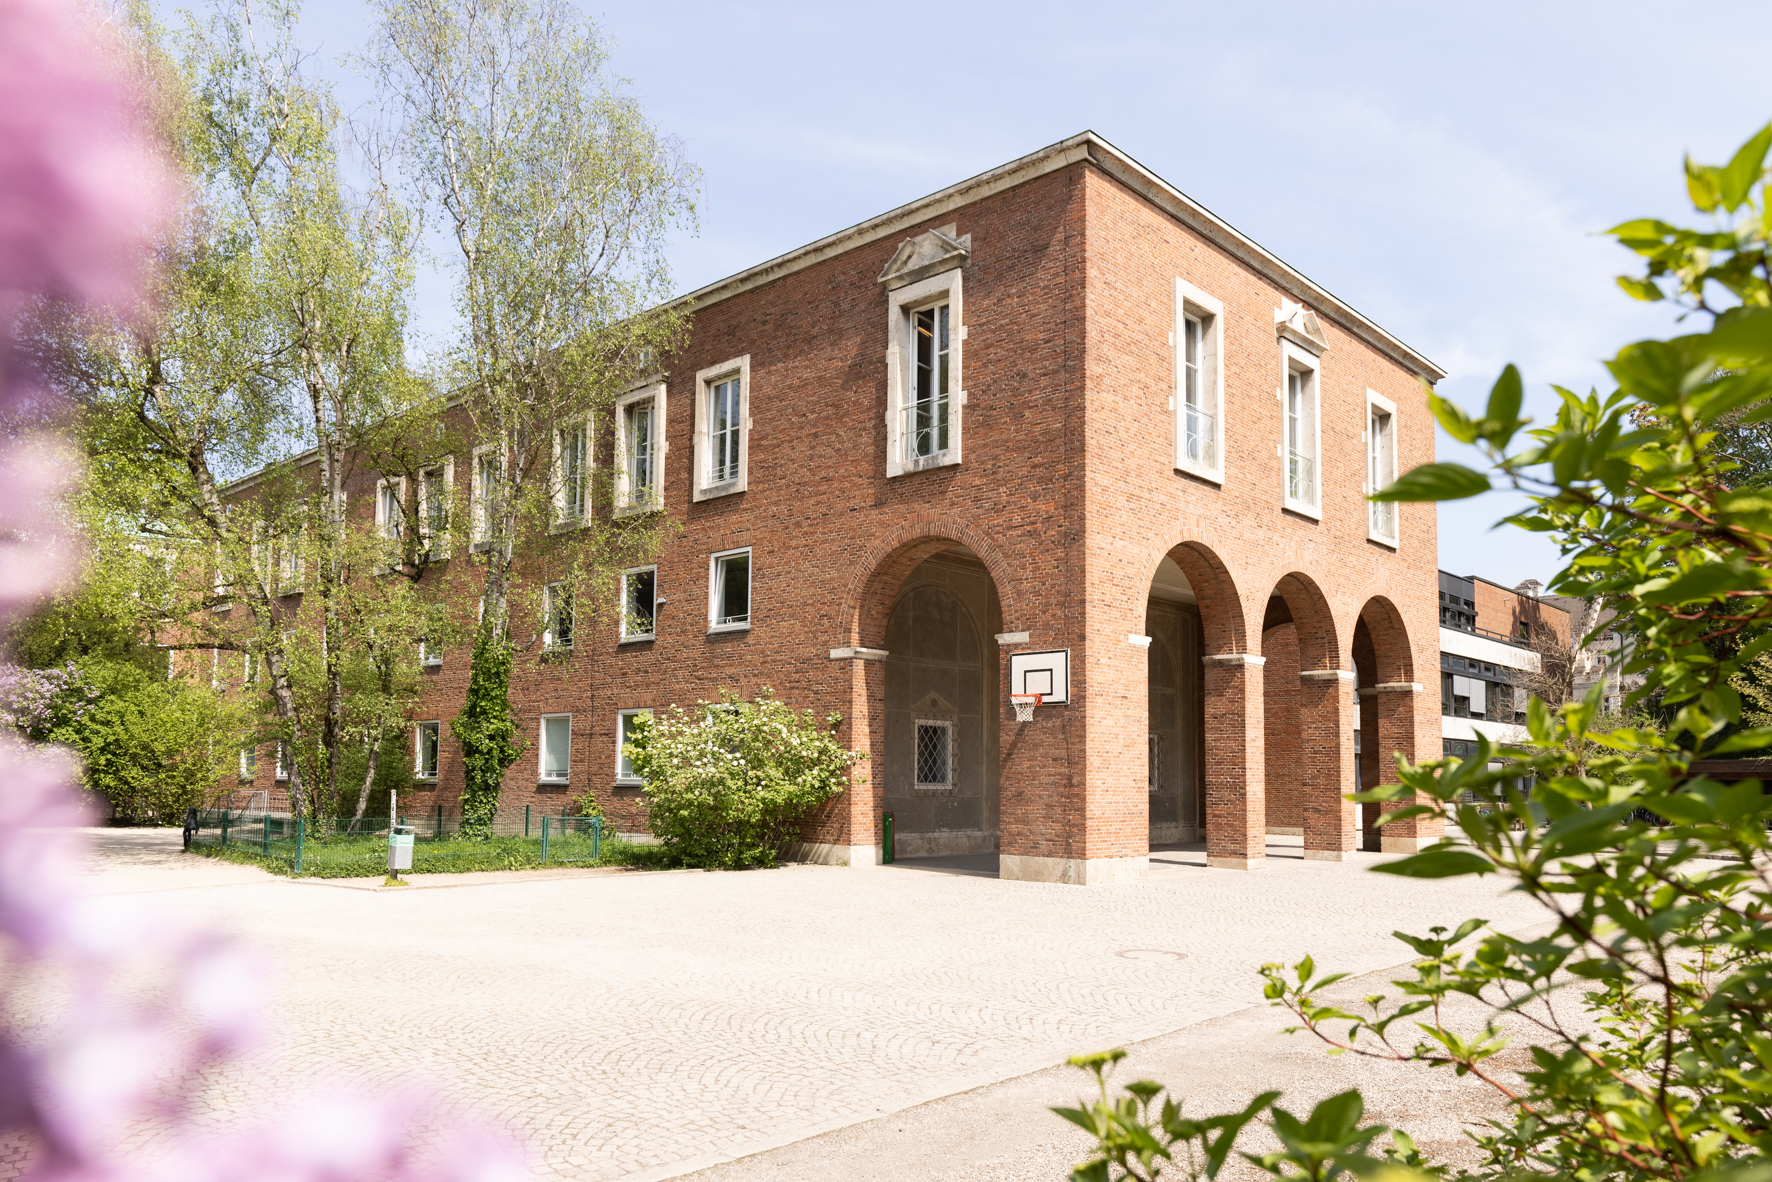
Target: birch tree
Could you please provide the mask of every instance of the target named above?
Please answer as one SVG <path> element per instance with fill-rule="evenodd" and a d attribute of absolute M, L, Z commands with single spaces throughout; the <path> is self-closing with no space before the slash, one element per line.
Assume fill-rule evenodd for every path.
<path fill-rule="evenodd" d="M 610 72 L 608 46 L 599 31 L 565 0 L 375 0 L 380 32 L 370 59 L 414 197 L 435 215 L 447 240 L 460 331 L 448 353 L 454 381 L 464 391 L 475 444 L 489 457 L 475 475 L 474 533 L 483 591 L 467 705 L 452 724 L 468 772 L 463 801 L 463 832 L 485 832 L 496 810 L 503 774 L 518 754 L 509 701 L 515 554 L 546 551 L 559 577 L 581 591 L 577 602 L 613 600 L 613 595 L 585 596 L 653 546 L 661 527 L 656 515 L 618 522 L 592 512 L 569 533 L 552 535 L 558 430 L 584 418 L 607 425 L 611 403 L 681 340 L 683 313 L 656 308 L 670 292 L 664 247 L 670 230 L 694 223 L 697 174 Z"/>

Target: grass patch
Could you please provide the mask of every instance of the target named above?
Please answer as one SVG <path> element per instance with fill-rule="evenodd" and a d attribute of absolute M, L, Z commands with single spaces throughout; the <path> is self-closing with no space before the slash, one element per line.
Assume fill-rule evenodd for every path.
<path fill-rule="evenodd" d="M 415 843 L 411 874 L 458 873 L 542 868 L 540 838 L 496 837 L 489 839 L 448 839 Z M 330 878 L 380 877 L 386 874 L 387 845 L 384 837 L 356 837 L 304 841 L 301 877 Z M 628 865 L 651 870 L 681 865 L 658 846 L 636 844 L 605 837 L 598 859 L 590 860 L 591 840 L 572 836 L 550 839 L 549 867 L 608 867 Z M 191 851 L 235 864 L 256 866 L 278 875 L 295 876 L 293 842 L 273 841 L 268 856 L 260 845 L 249 840 L 227 845 L 193 844 Z"/>

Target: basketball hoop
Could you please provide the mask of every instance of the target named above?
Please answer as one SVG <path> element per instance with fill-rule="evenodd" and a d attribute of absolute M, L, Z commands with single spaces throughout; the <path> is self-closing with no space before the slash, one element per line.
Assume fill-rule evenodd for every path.
<path fill-rule="evenodd" d="M 1042 702 L 1042 695 L 1036 694 L 1011 694 L 1010 699 L 1016 714 L 1016 721 L 1024 723 L 1033 720 L 1035 708 Z"/>

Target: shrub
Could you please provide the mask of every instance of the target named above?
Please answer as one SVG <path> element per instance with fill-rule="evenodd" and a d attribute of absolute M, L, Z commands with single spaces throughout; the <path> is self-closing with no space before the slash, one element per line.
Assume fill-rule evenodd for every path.
<path fill-rule="evenodd" d="M 714 868 L 773 866 L 813 810 L 845 789 L 849 769 L 866 755 L 844 749 L 834 736 L 841 717 L 833 713 L 821 726 L 810 711 L 797 714 L 765 687 L 755 700 L 744 701 L 729 693 L 718 703 L 699 702 L 691 711 L 678 706 L 640 723 L 630 751 L 633 767 L 645 783 L 651 829 L 671 855 L 686 864 Z"/>
<path fill-rule="evenodd" d="M 199 806 L 231 764 L 236 745 L 216 742 L 216 736 L 237 734 L 242 720 L 232 717 L 230 706 L 206 687 L 196 687 L 181 679 L 160 680 L 132 663 L 96 658 L 85 661 L 49 705 L 42 738 L 73 748 L 81 756 L 83 788 L 110 803 L 119 817 L 176 824 L 187 807 Z"/>

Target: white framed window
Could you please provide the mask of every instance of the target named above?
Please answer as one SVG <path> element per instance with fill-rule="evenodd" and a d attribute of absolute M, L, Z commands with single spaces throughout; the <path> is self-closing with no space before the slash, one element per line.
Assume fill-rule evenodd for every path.
<path fill-rule="evenodd" d="M 616 399 L 614 448 L 617 460 L 615 475 L 615 502 L 617 515 L 628 515 L 653 511 L 662 507 L 662 468 L 668 448 L 665 436 L 666 408 L 665 384 L 657 383 L 630 392 Z"/>
<path fill-rule="evenodd" d="M 286 742 L 278 741 L 275 745 L 275 765 L 274 774 L 277 781 L 281 782 L 289 780 L 289 754 Z"/>
<path fill-rule="evenodd" d="M 222 676 L 220 666 L 219 648 L 211 646 L 211 691 L 219 691 L 222 687 Z"/>
<path fill-rule="evenodd" d="M 403 476 L 378 480 L 375 491 L 374 522 L 377 535 L 392 543 L 398 543 L 403 537 L 405 521 L 404 501 L 407 483 Z"/>
<path fill-rule="evenodd" d="M 256 759 L 257 753 L 256 746 L 249 743 L 242 746 L 239 756 L 239 768 L 238 779 L 245 781 L 250 781 L 256 778 Z"/>
<path fill-rule="evenodd" d="M 1282 433 L 1279 454 L 1282 461 L 1283 501 L 1286 508 L 1320 520 L 1321 514 L 1321 474 L 1319 470 L 1320 416 L 1320 372 L 1317 358 L 1289 341 L 1282 341 L 1282 385 L 1280 390 Z"/>
<path fill-rule="evenodd" d="M 751 618 L 752 550 L 747 548 L 717 553 L 710 558 L 710 610 L 709 627 L 712 632 L 744 630 L 750 627 Z"/>
<path fill-rule="evenodd" d="M 282 537 L 277 547 L 277 557 L 276 580 L 279 593 L 286 595 L 301 591 L 304 585 L 305 559 L 303 552 L 305 541 L 305 531 Z"/>
<path fill-rule="evenodd" d="M 439 720 L 417 722 L 415 729 L 415 753 L 414 778 L 421 781 L 435 781 L 438 777 L 441 724 Z"/>
<path fill-rule="evenodd" d="M 616 734 L 616 784 L 624 786 L 640 786 L 643 782 L 636 773 L 631 762 L 628 745 L 634 735 L 639 719 L 652 717 L 652 710 L 648 708 L 618 710 Z"/>
<path fill-rule="evenodd" d="M 965 395 L 962 382 L 962 352 L 966 331 L 962 314 L 962 271 L 957 267 L 889 292 L 887 444 L 887 476 L 892 477 L 961 462 Z"/>
<path fill-rule="evenodd" d="M 1370 494 L 1388 487 L 1397 477 L 1396 442 L 1396 408 L 1394 403 L 1368 388 L 1366 394 L 1366 424 L 1364 435 L 1366 450 L 1366 476 L 1365 493 Z M 1367 502 L 1369 539 L 1394 547 L 1398 545 L 1398 505 L 1394 502 Z"/>
<path fill-rule="evenodd" d="M 470 493 L 471 507 L 471 550 L 483 549 L 489 544 L 493 515 L 500 511 L 499 501 L 504 475 L 504 458 L 498 444 L 486 444 L 474 450 Z"/>
<path fill-rule="evenodd" d="M 572 526 L 581 524 L 589 517 L 592 456 L 590 443 L 592 426 L 587 418 L 560 426 L 555 430 L 553 451 L 554 465 L 554 522 L 556 526 Z"/>
<path fill-rule="evenodd" d="M 443 649 L 440 641 L 434 637 L 442 630 L 445 607 L 442 603 L 432 605 L 427 615 L 426 630 L 419 641 L 419 658 L 421 666 L 429 668 L 442 666 L 443 662 Z"/>
<path fill-rule="evenodd" d="M 750 406 L 750 358 L 748 354 L 700 371 L 697 375 L 695 422 L 695 480 L 691 499 L 700 501 L 745 491 L 748 486 L 748 446 L 751 429 Z"/>
<path fill-rule="evenodd" d="M 249 689 L 255 686 L 257 669 L 254 653 L 246 652 L 242 654 L 242 687 Z"/>
<path fill-rule="evenodd" d="M 1176 320 L 1174 334 L 1176 389 L 1170 405 L 1174 414 L 1175 468 L 1222 484 L 1224 476 L 1224 436 L 1222 344 L 1223 303 L 1180 278 L 1175 279 Z"/>
<path fill-rule="evenodd" d="M 449 457 L 440 465 L 422 470 L 418 475 L 417 508 L 420 536 L 427 558 L 433 562 L 449 558 L 451 512 L 453 501 L 454 459 Z"/>
<path fill-rule="evenodd" d="M 915 722 L 916 732 L 916 788 L 924 790 L 948 790 L 954 786 L 954 722 L 948 719 L 918 717 Z"/>
<path fill-rule="evenodd" d="M 544 624 L 543 641 L 544 649 L 550 651 L 565 651 L 573 648 L 574 614 L 573 591 L 567 583 L 555 582 L 544 587 Z"/>
<path fill-rule="evenodd" d="M 620 613 L 621 625 L 620 642 L 647 641 L 656 639 L 657 581 L 657 566 L 648 566 L 622 571 Z"/>
<path fill-rule="evenodd" d="M 566 714 L 542 715 L 540 720 L 539 781 L 546 783 L 567 783 L 570 779 L 571 715 Z"/>

